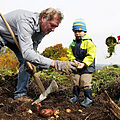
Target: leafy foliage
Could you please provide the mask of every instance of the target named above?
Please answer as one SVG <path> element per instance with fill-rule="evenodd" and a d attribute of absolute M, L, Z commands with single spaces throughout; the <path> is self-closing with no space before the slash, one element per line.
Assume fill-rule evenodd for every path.
<path fill-rule="evenodd" d="M 8 73 L 9 74 L 14 72 L 14 73 L 18 72 L 18 69 L 19 63 L 15 55 L 9 48 L 5 47 L 1 49 L 3 50 L 0 51 L 0 72 L 3 73 L 3 72 L 7 74 Z"/>
<path fill-rule="evenodd" d="M 43 51 L 42 55 L 46 57 L 50 58 L 54 60 L 68 60 L 67 55 L 67 48 L 63 48 L 62 44 L 58 44 L 54 46 L 51 46 L 45 49 L 45 51 Z"/>
<path fill-rule="evenodd" d="M 103 86 L 106 87 L 111 83 L 115 81 L 116 81 L 120 80 L 120 67 L 116 66 L 118 65 L 114 65 L 112 66 L 106 66 L 102 69 L 100 70 L 96 70 L 95 74 L 94 72 L 93 74 L 92 87 L 94 91 L 100 91 L 100 90 Z M 3 51 L 0 51 L 0 74 L 7 74 L 7 75 L 18 72 L 18 67 L 19 63 L 16 57 L 12 51 L 8 48 L 7 49 L 6 47 L 1 50 Z M 61 72 L 55 72 L 55 70 L 53 67 L 52 69 L 39 71 L 37 74 L 42 78 L 45 80 L 51 80 L 53 79 L 60 82 L 60 83 L 65 85 L 73 87 L 72 86 L 72 81 L 71 83 L 72 75 L 74 74 L 68 75 L 66 75 Z M 67 56 L 66 58 L 67 53 L 67 49 L 62 47 L 62 44 L 58 44 L 52 47 L 46 48 L 44 52 L 42 54 L 47 57 L 54 59 L 63 60 L 68 60 Z"/>
<path fill-rule="evenodd" d="M 110 58 L 115 51 L 115 47 L 117 42 L 115 38 L 116 37 L 113 37 L 112 35 L 110 36 L 106 39 L 106 45 L 108 46 L 108 50 L 109 56 L 106 57 L 109 58 Z"/>
<path fill-rule="evenodd" d="M 100 91 L 101 89 L 101 88 L 105 87 L 103 88 L 108 89 L 109 85 L 114 82 L 117 81 L 119 81 L 120 79 L 120 67 L 116 66 L 118 65 L 114 65 L 112 66 L 106 66 L 102 68 L 104 69 L 98 70 L 97 69 L 95 73 L 93 73 L 92 83 L 93 95 L 94 97 L 95 95 L 95 93 Z M 47 71 L 43 70 L 43 71 L 38 72 L 38 75 L 42 78 L 46 80 L 53 80 L 53 79 L 57 81 L 63 85 L 70 86 L 72 89 L 72 85 L 73 86 L 71 81 L 72 77 L 73 74 L 69 75 L 62 74 L 60 71 L 60 73 L 56 72 L 55 71 L 54 69 L 50 69 Z"/>
<path fill-rule="evenodd" d="M 41 76 L 39 77 L 45 80 L 53 80 L 53 79 L 57 81 L 63 85 L 71 86 L 71 82 L 72 74 L 68 75 L 62 74 L 62 72 L 55 72 L 55 70 L 53 69 L 48 69 L 50 70 L 45 71 L 47 70 L 40 71 L 36 74 L 39 76 Z"/>
<path fill-rule="evenodd" d="M 113 82 L 119 80 L 120 80 L 120 74 L 119 70 L 120 72 L 120 67 L 116 67 L 116 65 L 113 66 L 106 66 L 101 70 L 96 70 L 96 71 L 93 75 L 92 86 L 94 90 L 99 91 L 100 91 L 100 90 L 103 86 L 106 87 L 108 87 L 106 86 Z"/>
<path fill-rule="evenodd" d="M 15 55 L 9 48 L 5 47 L 0 51 L 0 73 L 9 74 L 15 73 L 19 71 L 18 70 L 19 63 Z M 44 52 L 41 54 L 44 55 L 44 56 L 55 60 L 57 59 L 62 61 L 67 60 L 68 60 L 67 55 L 67 48 L 63 48 L 62 45 L 63 44 L 57 44 L 57 45 L 46 48 Z"/>
<path fill-rule="evenodd" d="M 62 57 L 61 56 L 60 61 L 69 61 L 68 57 Z"/>

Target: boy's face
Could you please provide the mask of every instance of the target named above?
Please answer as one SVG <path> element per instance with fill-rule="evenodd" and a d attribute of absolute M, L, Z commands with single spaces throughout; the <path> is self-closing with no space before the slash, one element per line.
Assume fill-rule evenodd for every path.
<path fill-rule="evenodd" d="M 78 38 L 78 39 L 84 36 L 85 32 L 80 30 L 75 30 L 77 31 L 73 31 L 76 38 Z"/>

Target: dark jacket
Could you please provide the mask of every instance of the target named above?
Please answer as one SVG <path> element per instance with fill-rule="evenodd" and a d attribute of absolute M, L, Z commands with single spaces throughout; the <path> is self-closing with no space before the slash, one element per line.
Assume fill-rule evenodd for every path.
<path fill-rule="evenodd" d="M 96 47 L 93 43 L 91 38 L 86 34 L 82 37 L 82 38 L 78 40 L 76 39 L 74 39 L 72 43 L 70 45 L 68 50 L 67 51 L 67 55 L 70 61 L 76 60 L 80 62 L 85 63 L 85 67 L 82 69 L 78 69 L 77 73 L 80 74 L 87 73 L 91 73 L 95 72 L 95 59 L 96 51 Z"/>

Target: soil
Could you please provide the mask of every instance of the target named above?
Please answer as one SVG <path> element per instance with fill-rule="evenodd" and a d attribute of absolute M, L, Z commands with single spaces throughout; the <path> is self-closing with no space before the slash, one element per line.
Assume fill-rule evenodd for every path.
<path fill-rule="evenodd" d="M 93 106 L 88 107 L 84 108 L 85 107 L 80 106 L 80 102 L 84 99 L 84 95 L 82 91 L 80 94 L 79 99 L 77 103 L 72 104 L 68 102 L 69 99 L 72 95 L 72 87 L 70 87 L 64 86 L 59 83 L 58 83 L 60 90 L 54 93 L 49 94 L 47 98 L 43 101 L 41 103 L 41 107 L 46 107 L 50 109 L 58 109 L 59 111 L 58 118 L 54 115 L 55 116 L 45 118 L 41 116 L 40 115 L 38 111 L 37 113 L 29 101 L 28 103 L 18 101 L 13 99 L 13 94 L 16 88 L 15 88 L 17 81 L 17 75 L 13 75 L 11 76 L 4 76 L 4 80 L 0 75 L 0 120 L 117 120 L 117 118 L 112 114 L 108 108 L 106 98 L 105 100 L 105 95 L 101 90 L 98 94 L 98 92 L 94 93 L 96 94 L 93 98 Z M 107 91 L 113 100 L 120 106 L 118 103 L 119 99 L 118 96 L 120 96 L 120 82 L 114 82 L 108 87 Z M 30 80 L 29 86 L 28 89 L 28 96 L 34 100 L 35 100 L 39 97 L 40 93 L 40 92 L 37 87 L 33 80 Z M 42 81 L 46 89 L 48 87 L 51 81 L 47 81 L 43 80 Z M 66 109 L 69 109 L 67 108 L 71 109 L 71 112 L 69 113 L 66 112 Z M 32 110 L 32 113 L 29 113 L 28 110 Z M 112 95 L 111 93 L 112 90 Z"/>

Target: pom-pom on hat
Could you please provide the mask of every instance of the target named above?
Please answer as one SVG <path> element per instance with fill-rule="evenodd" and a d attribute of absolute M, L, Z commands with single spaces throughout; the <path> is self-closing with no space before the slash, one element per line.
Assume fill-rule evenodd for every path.
<path fill-rule="evenodd" d="M 73 30 L 74 31 L 79 30 L 87 32 L 86 25 L 85 21 L 82 19 L 76 19 L 73 23 L 72 31 Z"/>

